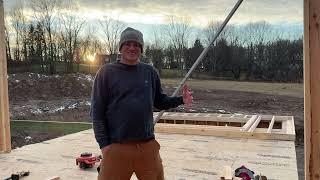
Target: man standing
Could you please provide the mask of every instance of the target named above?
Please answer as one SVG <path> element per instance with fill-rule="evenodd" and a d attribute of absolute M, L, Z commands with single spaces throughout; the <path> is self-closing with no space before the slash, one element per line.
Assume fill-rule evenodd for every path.
<path fill-rule="evenodd" d="M 159 153 L 160 145 L 155 139 L 154 130 L 153 111 L 153 107 L 162 110 L 176 107 L 182 104 L 189 106 L 193 99 L 191 93 L 186 86 L 183 87 L 183 97 L 170 97 L 163 93 L 159 77 L 155 69 L 151 66 L 140 62 L 139 59 L 143 50 L 143 34 L 139 31 L 129 27 L 121 33 L 119 45 L 119 49 L 121 53 L 121 59 L 117 62 L 103 66 L 97 73 L 94 83 L 92 94 L 91 116 L 93 121 L 93 127 L 96 139 L 101 149 L 103 156 L 100 166 L 98 180 L 129 180 L 133 173 L 141 180 L 164 180 L 163 167 Z"/>

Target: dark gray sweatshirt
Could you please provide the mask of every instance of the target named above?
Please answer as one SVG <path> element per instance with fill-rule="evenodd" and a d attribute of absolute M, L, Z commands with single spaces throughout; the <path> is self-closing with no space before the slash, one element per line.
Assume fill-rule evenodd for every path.
<path fill-rule="evenodd" d="M 102 148 L 113 143 L 119 143 L 146 140 L 154 138 L 153 107 L 162 110 L 176 107 L 184 103 L 182 97 L 170 97 L 163 93 L 159 77 L 157 73 L 153 67 L 147 64 L 139 63 L 136 65 L 128 65 L 117 62 L 116 63 L 104 65 L 97 73 L 94 82 L 91 100 L 91 115 L 95 137 L 101 149 Z"/>

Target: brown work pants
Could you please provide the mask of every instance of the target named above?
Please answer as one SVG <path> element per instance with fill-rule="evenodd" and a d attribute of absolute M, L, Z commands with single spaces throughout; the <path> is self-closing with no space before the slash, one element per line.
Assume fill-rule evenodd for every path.
<path fill-rule="evenodd" d="M 98 176 L 98 180 L 129 180 L 134 172 L 139 180 L 164 180 L 164 177 L 162 161 L 159 153 L 160 147 L 159 143 L 155 140 L 150 140 L 145 142 L 138 142 L 122 143 L 120 144 L 116 143 L 110 145 L 110 149 L 104 154 L 100 164 L 100 171 Z"/>

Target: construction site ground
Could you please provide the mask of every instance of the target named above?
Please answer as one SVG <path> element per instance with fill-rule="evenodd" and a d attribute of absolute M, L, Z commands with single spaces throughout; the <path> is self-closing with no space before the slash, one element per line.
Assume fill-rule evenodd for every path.
<path fill-rule="evenodd" d="M 189 112 L 205 112 L 239 114 L 264 114 L 290 116 L 294 116 L 295 120 L 296 138 L 295 145 L 296 147 L 297 163 L 299 174 L 299 179 L 303 179 L 303 88 L 303 84 L 266 83 L 200 80 L 192 79 L 187 82 L 194 93 L 194 103 Z M 9 88 L 10 110 L 11 119 L 20 119 L 48 121 L 89 121 L 90 93 L 93 81 L 93 76 L 81 74 L 56 75 L 50 76 L 38 74 L 26 73 L 21 74 L 13 74 L 9 75 Z M 31 143 L 34 143 L 61 136 L 55 132 L 49 132 L 45 135 L 41 134 L 20 131 L 12 133 L 12 141 L 15 148 Z M 164 91 L 171 95 L 179 80 L 179 79 L 162 79 Z M 185 112 L 184 106 L 169 111 L 174 111 Z M 160 134 L 160 142 L 165 148 L 166 144 L 164 140 Z M 89 146 L 96 146 L 92 149 L 99 148 L 94 142 Z M 31 137 L 26 141 L 26 136 Z M 191 166 L 192 162 L 187 164 Z M 191 169 L 186 167 L 187 171 Z M 213 139 L 207 137 L 205 139 Z M 163 160 L 166 161 L 166 156 Z M 168 170 L 169 175 L 171 170 Z"/>

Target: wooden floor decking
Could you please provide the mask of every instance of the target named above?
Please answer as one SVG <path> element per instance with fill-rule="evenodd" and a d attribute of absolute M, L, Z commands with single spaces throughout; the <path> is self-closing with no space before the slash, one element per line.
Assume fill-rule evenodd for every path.
<path fill-rule="evenodd" d="M 206 179 L 215 180 L 220 178 L 224 166 L 229 166 L 234 170 L 242 165 L 244 165 L 256 173 L 266 175 L 268 179 L 279 180 L 298 180 L 297 164 L 294 140 L 295 135 L 294 130 L 293 116 L 239 115 L 227 115 L 198 113 L 165 113 L 161 120 L 156 126 L 156 139 L 161 145 L 160 153 L 163 160 L 165 175 L 166 180 L 176 180 L 180 179 L 191 180 Z M 97 143 L 95 141 L 92 129 L 91 129 L 40 143 L 26 146 L 14 150 L 8 154 L 0 154 L 0 178 L 4 178 L 12 173 L 19 171 L 25 171 L 29 170 L 32 173 L 25 179 L 40 180 L 44 180 L 53 176 L 58 176 L 63 180 L 77 180 L 96 179 L 97 175 L 96 168 L 85 170 L 81 170 L 75 164 L 75 160 L 82 152 L 91 152 L 96 155 L 100 154 Z M 272 119 L 276 120 L 271 132 L 268 131 Z M 137 179 L 133 175 L 132 180 Z"/>

